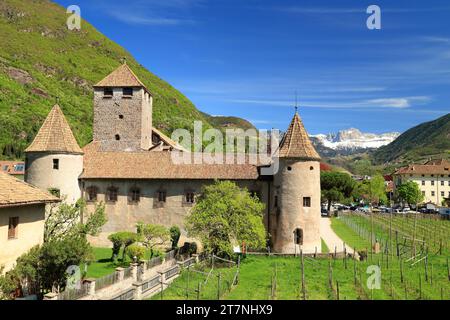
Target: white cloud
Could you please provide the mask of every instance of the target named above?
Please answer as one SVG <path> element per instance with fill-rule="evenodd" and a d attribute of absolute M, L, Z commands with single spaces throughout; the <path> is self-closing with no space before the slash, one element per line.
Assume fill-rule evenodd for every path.
<path fill-rule="evenodd" d="M 110 15 L 123 22 L 131 24 L 144 25 L 156 25 L 171 26 L 183 24 L 191 24 L 195 22 L 191 20 L 176 19 L 174 18 L 158 17 L 144 17 L 133 13 L 125 12 L 119 10 L 109 11 Z"/>
<path fill-rule="evenodd" d="M 426 96 L 417 96 L 413 97 L 409 97 L 391 98 L 387 98 L 373 99 L 369 100 L 366 102 L 368 105 L 372 105 L 382 107 L 403 108 L 407 108 L 412 106 L 415 103 L 419 104 L 423 104 L 428 102 L 432 99 L 431 98 Z"/>

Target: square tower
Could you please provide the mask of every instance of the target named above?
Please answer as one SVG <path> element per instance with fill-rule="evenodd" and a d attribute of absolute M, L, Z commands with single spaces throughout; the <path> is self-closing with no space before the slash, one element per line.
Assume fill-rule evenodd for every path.
<path fill-rule="evenodd" d="M 110 151 L 121 151 L 128 150 L 133 151 L 150 149 L 152 145 L 152 105 L 153 99 L 151 93 L 126 64 L 124 64 L 94 86 L 94 113 L 93 136 L 93 141 L 100 141 L 105 148 Z"/>

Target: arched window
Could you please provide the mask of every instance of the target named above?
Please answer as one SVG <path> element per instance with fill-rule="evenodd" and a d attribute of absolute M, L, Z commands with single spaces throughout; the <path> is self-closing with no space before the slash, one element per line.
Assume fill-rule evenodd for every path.
<path fill-rule="evenodd" d="M 118 198 L 118 188 L 114 187 L 110 187 L 107 189 L 106 200 L 106 201 L 111 202 L 116 202 Z"/>
<path fill-rule="evenodd" d="M 297 245 L 302 245 L 303 243 L 303 230 L 299 228 L 298 228 L 294 230 L 294 243 Z"/>
<path fill-rule="evenodd" d="M 98 188 L 94 186 L 91 186 L 86 189 L 87 202 L 88 201 L 95 201 L 97 200 Z"/>

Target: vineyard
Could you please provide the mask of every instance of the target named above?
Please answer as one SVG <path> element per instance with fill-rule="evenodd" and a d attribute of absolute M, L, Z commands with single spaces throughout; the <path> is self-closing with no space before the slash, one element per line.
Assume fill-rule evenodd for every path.
<path fill-rule="evenodd" d="M 349 213 L 332 219 L 332 226 L 335 231 L 347 244 L 356 249 L 361 257 L 359 261 L 348 255 L 334 256 L 334 248 L 330 248 L 330 253 L 327 258 L 314 258 L 310 256 L 286 257 L 271 255 L 248 255 L 240 264 L 209 259 L 198 265 L 185 269 L 177 279 L 162 293 L 152 299 L 241 299 L 334 300 L 450 300 L 449 242 L 450 228 L 450 221 L 444 221 L 432 216 L 412 215 L 391 216 L 387 215 L 368 215 Z M 378 287 L 374 281 L 374 274 L 379 269 L 381 277 Z"/>

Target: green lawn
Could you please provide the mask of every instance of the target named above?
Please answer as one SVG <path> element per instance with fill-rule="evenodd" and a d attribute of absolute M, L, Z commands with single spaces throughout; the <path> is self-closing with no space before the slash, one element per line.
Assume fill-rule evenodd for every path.
<path fill-rule="evenodd" d="M 321 237 L 321 247 L 322 253 L 329 253 L 329 249 L 324 240 Z"/>
<path fill-rule="evenodd" d="M 91 278 L 99 278 L 106 275 L 113 273 L 117 267 L 129 267 L 131 261 L 130 259 L 126 254 L 124 263 L 121 261 L 122 255 L 122 249 L 119 255 L 119 261 L 116 263 L 111 262 L 112 248 L 94 247 L 93 250 L 95 258 L 95 261 L 91 263 L 87 266 L 87 272 L 86 277 Z M 148 250 L 144 258 L 149 260 L 150 254 Z M 85 270 L 85 266 L 83 264 L 80 269 Z"/>

